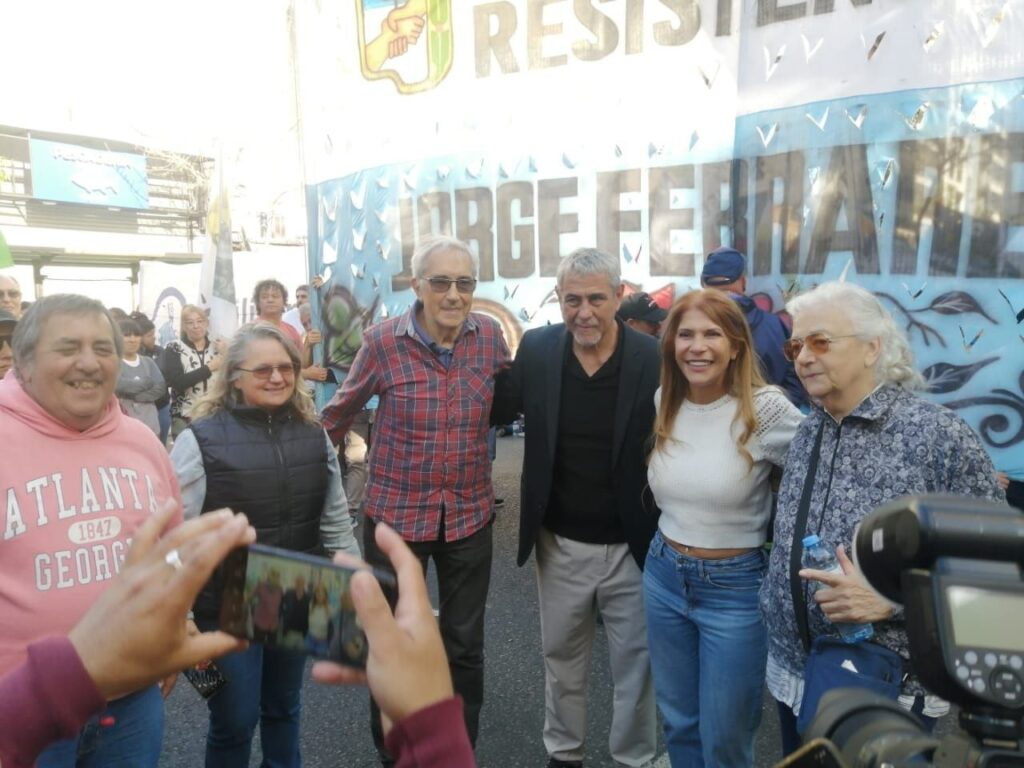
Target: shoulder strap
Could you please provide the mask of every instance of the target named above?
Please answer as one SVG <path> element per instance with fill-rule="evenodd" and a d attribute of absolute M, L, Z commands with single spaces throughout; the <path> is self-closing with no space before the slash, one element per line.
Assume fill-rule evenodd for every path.
<path fill-rule="evenodd" d="M 820 424 L 809 460 L 808 468 L 793 529 L 793 537 L 790 555 L 790 586 L 796 621 L 804 650 L 810 651 L 810 639 L 807 610 L 803 580 L 798 575 L 801 565 L 803 547 L 802 542 L 806 527 L 812 493 L 817 470 L 825 423 L 824 417 Z"/>

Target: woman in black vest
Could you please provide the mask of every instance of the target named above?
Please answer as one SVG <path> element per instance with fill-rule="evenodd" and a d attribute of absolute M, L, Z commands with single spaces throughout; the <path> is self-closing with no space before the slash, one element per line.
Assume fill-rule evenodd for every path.
<path fill-rule="evenodd" d="M 302 364 L 297 349 L 273 326 L 259 323 L 243 326 L 229 344 L 218 374 L 211 380 L 209 391 L 192 409 L 192 424 L 177 438 L 171 456 L 180 481 L 186 518 L 225 507 L 246 513 L 261 543 L 308 553 L 329 555 L 340 550 L 359 557 L 343 489 L 337 457 L 322 426 L 318 423 L 311 398 L 295 381 Z M 230 683 L 208 702 L 210 717 L 206 755 L 206 766 L 248 766 L 255 725 L 259 724 L 265 766 L 300 766 L 299 739 L 300 694 L 305 657 L 277 647 L 255 645 L 217 661 Z M 197 598 L 194 608 L 196 624 L 203 630 L 217 628 L 221 583 L 216 573 Z"/>

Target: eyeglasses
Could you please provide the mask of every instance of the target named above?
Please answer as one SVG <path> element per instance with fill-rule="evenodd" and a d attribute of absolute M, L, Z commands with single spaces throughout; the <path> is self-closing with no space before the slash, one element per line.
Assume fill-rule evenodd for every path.
<path fill-rule="evenodd" d="M 19 290 L 0 290 L 0 298 L 20 299 L 23 293 Z"/>
<path fill-rule="evenodd" d="M 455 285 L 459 293 L 464 294 L 469 294 L 473 292 L 478 281 L 474 278 L 462 277 L 456 279 L 438 276 L 426 278 L 433 292 L 441 294 L 446 293 L 450 290 L 451 285 Z"/>
<path fill-rule="evenodd" d="M 783 352 L 787 360 L 794 362 L 800 355 L 805 345 L 809 347 L 813 354 L 819 356 L 829 352 L 831 343 L 840 339 L 855 338 L 857 334 L 830 337 L 823 333 L 813 333 L 801 338 L 792 338 L 783 343 Z"/>
<path fill-rule="evenodd" d="M 269 381 L 275 372 L 279 373 L 283 379 L 288 379 L 293 378 L 300 370 L 299 366 L 289 363 L 290 364 L 268 365 L 261 365 L 251 369 L 239 367 L 237 370 L 251 373 L 256 380 L 265 381 Z"/>

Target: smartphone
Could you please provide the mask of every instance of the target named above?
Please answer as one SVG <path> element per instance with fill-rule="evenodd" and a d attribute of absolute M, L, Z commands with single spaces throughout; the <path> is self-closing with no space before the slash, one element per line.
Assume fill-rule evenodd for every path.
<path fill-rule="evenodd" d="M 254 544 L 232 551 L 224 561 L 224 584 L 220 614 L 220 628 L 229 634 L 271 647 L 289 650 L 359 668 L 365 668 L 368 651 L 367 639 L 355 612 L 350 593 L 350 580 L 356 569 L 335 564 L 328 559 L 263 545 Z M 373 572 L 391 605 L 397 601 L 397 581 L 392 573 L 374 568 Z"/>
<path fill-rule="evenodd" d="M 209 699 L 217 693 L 227 684 L 228 680 L 213 661 L 206 661 L 184 669 L 183 674 L 187 680 L 204 699 Z"/>

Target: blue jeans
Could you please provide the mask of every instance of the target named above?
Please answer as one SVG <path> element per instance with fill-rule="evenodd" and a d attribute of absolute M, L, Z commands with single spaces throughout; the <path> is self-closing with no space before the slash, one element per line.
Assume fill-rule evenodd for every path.
<path fill-rule="evenodd" d="M 644 570 L 644 591 L 650 656 L 658 707 L 663 716 L 665 737 L 671 764 L 677 768 L 753 766 L 755 735 L 760 722 L 767 652 L 765 629 L 758 608 L 758 591 L 766 570 L 767 558 L 763 549 L 720 560 L 702 560 L 679 553 L 666 544 L 659 530 L 651 542 Z"/>
<path fill-rule="evenodd" d="M 75 738 L 54 743 L 39 756 L 36 768 L 105 768 L 109 766 L 127 768 L 157 766 L 162 748 L 164 713 L 163 701 L 158 686 L 151 686 L 143 690 L 108 703 L 101 714 L 90 719 Z"/>
<path fill-rule="evenodd" d="M 259 724 L 264 768 L 299 768 L 302 763 L 299 744 L 300 697 L 306 656 L 295 652 L 264 647 L 254 643 L 246 650 L 230 654 L 216 661 L 229 683 L 207 701 L 210 714 L 206 753 L 206 767 L 211 768 L 248 768 L 255 727 Z M 200 621 L 200 628 L 206 630 L 214 628 Z"/>

